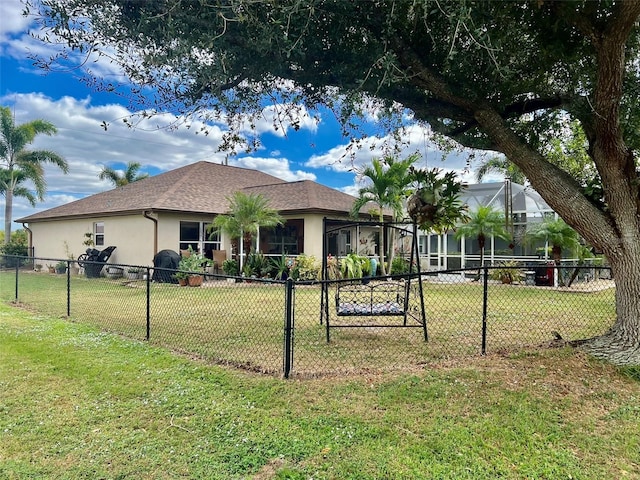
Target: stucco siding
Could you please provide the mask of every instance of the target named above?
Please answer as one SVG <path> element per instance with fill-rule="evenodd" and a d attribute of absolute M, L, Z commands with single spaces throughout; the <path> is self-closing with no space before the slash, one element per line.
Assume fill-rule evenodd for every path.
<path fill-rule="evenodd" d="M 82 244 L 87 238 L 84 233 L 93 233 L 95 222 L 104 222 L 104 245 L 96 245 L 92 247 L 101 250 L 112 245 L 117 247 L 110 259 L 110 263 L 137 264 L 145 265 L 152 264 L 153 252 L 153 223 L 139 215 L 104 217 L 32 223 L 29 227 L 32 232 L 32 239 L 35 257 L 41 257 L 66 259 L 69 252 L 75 258 L 84 253 L 89 246 Z M 68 248 L 68 253 L 65 247 L 65 241 Z"/>
<path fill-rule="evenodd" d="M 322 258 L 323 224 L 323 216 L 315 214 L 317 215 L 308 215 L 304 216 L 304 253 L 308 255 L 313 256 L 320 262 Z"/>

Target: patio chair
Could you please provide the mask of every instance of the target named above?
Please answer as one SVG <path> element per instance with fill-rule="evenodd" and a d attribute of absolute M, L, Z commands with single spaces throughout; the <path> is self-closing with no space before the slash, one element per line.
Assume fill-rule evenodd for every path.
<path fill-rule="evenodd" d="M 226 250 L 213 250 L 213 265 L 214 273 L 218 274 L 220 271 L 225 260 L 227 259 Z"/>

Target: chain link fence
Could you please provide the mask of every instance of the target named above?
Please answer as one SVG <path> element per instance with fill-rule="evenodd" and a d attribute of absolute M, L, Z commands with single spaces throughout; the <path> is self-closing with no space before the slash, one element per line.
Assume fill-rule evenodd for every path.
<path fill-rule="evenodd" d="M 607 268 L 545 266 L 542 272 L 513 267 L 506 284 L 503 267 L 436 272 L 351 281 L 287 282 L 264 279 L 246 279 L 207 274 L 201 287 L 191 287 L 153 281 L 153 267 L 106 264 L 97 278 L 87 278 L 73 261 L 0 256 L 0 299 L 14 301 L 45 314 L 61 317 L 218 363 L 272 375 L 307 376 L 411 370 L 441 359 L 489 353 L 516 353 L 525 348 L 549 343 L 561 336 L 566 341 L 603 334 L 615 320 L 615 288 Z M 163 276 L 170 279 L 173 271 Z"/>

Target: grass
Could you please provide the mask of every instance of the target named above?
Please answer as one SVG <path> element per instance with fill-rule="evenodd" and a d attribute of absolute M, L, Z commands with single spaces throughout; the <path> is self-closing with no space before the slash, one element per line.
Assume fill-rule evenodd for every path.
<path fill-rule="evenodd" d="M 640 478 L 640 386 L 636 370 L 621 371 L 571 350 L 559 349 L 520 350 L 517 354 L 433 361 L 428 368 L 406 373 L 362 375 L 285 381 L 197 362 L 151 345 L 101 332 L 96 328 L 0 304 L 0 478 L 15 479 L 40 478 L 61 479 L 81 478 L 336 479 L 405 479 Z"/>
<path fill-rule="evenodd" d="M 365 322 L 360 328 L 336 328 L 331 330 L 331 341 L 327 344 L 325 326 L 320 324 L 320 287 L 296 287 L 294 307 L 295 317 L 294 374 L 303 376 L 370 372 L 409 371 L 440 359 L 477 355 L 481 352 L 483 287 L 477 283 L 441 284 L 424 282 L 424 300 L 428 324 L 429 341 L 425 343 L 421 328 L 384 328 L 371 326 L 371 322 L 400 325 L 401 318 L 335 317 L 332 291 L 329 295 L 331 326 Z M 274 375 L 282 374 L 284 291 L 283 286 L 258 283 L 236 284 L 219 282 L 204 288 L 181 288 L 175 285 L 152 284 L 150 298 L 150 342 L 204 358 L 212 362 L 235 365 Z M 487 352 L 515 352 L 523 348 L 548 343 L 557 331 L 566 339 L 584 338 L 605 332 L 615 317 L 613 289 L 589 293 L 572 293 L 533 287 L 493 285 L 489 287 L 487 325 Z M 71 284 L 71 319 L 135 339 L 144 339 L 146 335 L 146 282 L 73 277 Z M 41 273 L 20 272 L 19 281 L 19 301 L 44 314 L 66 316 L 66 276 Z M 0 299 L 13 300 L 15 278 L 12 272 L 0 272 Z M 411 295 L 414 312 L 419 306 L 419 296 Z"/>

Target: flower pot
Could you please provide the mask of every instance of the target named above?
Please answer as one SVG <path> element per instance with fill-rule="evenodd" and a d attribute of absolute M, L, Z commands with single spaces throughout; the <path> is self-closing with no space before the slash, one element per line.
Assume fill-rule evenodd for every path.
<path fill-rule="evenodd" d="M 106 272 L 107 270 L 107 277 L 110 278 L 114 279 L 121 278 L 123 275 L 123 268 L 119 267 L 107 267 Z"/>
<path fill-rule="evenodd" d="M 178 284 L 181 286 L 186 286 L 188 285 L 188 281 L 187 278 L 178 278 Z"/>
<path fill-rule="evenodd" d="M 201 275 L 193 275 L 188 277 L 188 285 L 192 287 L 194 287 L 201 286 L 203 282 L 203 276 Z"/>

